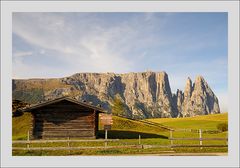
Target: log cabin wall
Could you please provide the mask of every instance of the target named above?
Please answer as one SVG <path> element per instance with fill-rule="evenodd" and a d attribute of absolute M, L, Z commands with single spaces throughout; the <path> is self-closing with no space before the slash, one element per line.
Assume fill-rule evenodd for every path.
<path fill-rule="evenodd" d="M 64 100 L 59 102 L 47 105 L 39 108 L 32 111 L 33 120 L 32 129 L 32 137 L 35 139 L 42 139 L 65 138 L 96 138 L 96 134 L 98 129 L 98 113 L 93 109 L 69 102 Z"/>

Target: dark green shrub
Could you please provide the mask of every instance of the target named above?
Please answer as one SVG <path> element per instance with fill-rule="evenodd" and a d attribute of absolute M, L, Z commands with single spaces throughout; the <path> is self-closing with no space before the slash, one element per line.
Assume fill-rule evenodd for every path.
<path fill-rule="evenodd" d="M 16 112 L 12 112 L 12 117 L 17 117 L 22 116 L 23 112 L 18 110 L 14 111 Z"/>
<path fill-rule="evenodd" d="M 226 123 L 221 123 L 217 125 L 217 129 L 222 132 L 227 131 L 228 131 L 228 124 Z"/>

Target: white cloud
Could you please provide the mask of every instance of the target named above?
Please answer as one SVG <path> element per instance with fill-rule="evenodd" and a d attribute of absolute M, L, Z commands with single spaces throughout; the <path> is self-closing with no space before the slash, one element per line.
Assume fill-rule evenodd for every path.
<path fill-rule="evenodd" d="M 25 52 L 19 51 L 13 53 L 13 57 L 20 57 L 31 56 L 33 53 L 30 51 Z"/>
<path fill-rule="evenodd" d="M 123 50 L 127 50 L 128 46 L 126 45 L 128 37 L 133 35 L 135 31 L 125 25 L 125 24 L 110 28 L 106 30 L 101 27 L 97 27 L 92 30 L 87 30 L 81 29 L 79 30 L 78 26 L 67 25 L 66 22 L 67 22 L 66 18 L 59 16 L 48 14 L 47 17 L 42 14 L 25 14 L 15 13 L 13 17 L 13 32 L 20 37 L 26 40 L 30 44 L 43 49 L 39 53 L 44 54 L 47 50 L 51 50 L 57 52 L 57 54 L 51 56 L 65 61 L 72 65 L 72 68 L 82 67 L 81 71 L 128 71 L 132 65 L 129 60 L 121 56 Z M 115 43 L 122 44 L 118 50 L 114 49 Z M 124 38 L 120 38 L 124 33 L 129 34 L 125 41 Z M 80 68 L 73 70 L 73 73 L 77 72 Z M 92 26 L 96 26 L 93 23 Z"/>
<path fill-rule="evenodd" d="M 40 54 L 45 54 L 47 52 L 43 49 L 41 49 L 40 52 Z"/>
<path fill-rule="evenodd" d="M 12 75 L 13 77 L 13 79 L 26 78 L 42 78 L 42 74 L 46 74 L 46 76 L 44 77 L 53 78 L 58 77 L 62 77 L 62 74 L 58 73 L 63 70 L 60 67 L 58 68 L 45 65 L 41 64 L 41 65 L 32 64 L 28 64 L 24 63 L 23 59 L 14 59 L 13 64 L 13 66 L 14 70 Z M 65 74 L 67 76 L 72 75 L 72 71 L 71 73 L 67 68 L 64 72 L 64 76 Z"/>

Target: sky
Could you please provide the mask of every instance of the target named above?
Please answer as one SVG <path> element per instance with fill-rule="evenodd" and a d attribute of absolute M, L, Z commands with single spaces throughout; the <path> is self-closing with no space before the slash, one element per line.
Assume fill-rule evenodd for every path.
<path fill-rule="evenodd" d="M 220 107 L 221 111 L 227 111 L 228 104 L 227 93 L 227 69 L 228 61 L 227 37 L 228 18 L 227 13 L 190 13 L 162 13 L 158 12 L 150 13 L 92 13 L 69 13 L 57 13 L 18 12 L 13 14 L 12 39 L 12 48 L 13 78 L 21 79 L 24 78 L 50 78 L 70 76 L 76 73 L 87 72 L 109 72 L 120 73 L 152 71 L 159 72 L 163 71 L 167 72 L 172 92 L 176 92 L 177 88 L 183 90 L 188 76 L 194 81 L 197 75 L 203 76 L 219 99 Z"/>

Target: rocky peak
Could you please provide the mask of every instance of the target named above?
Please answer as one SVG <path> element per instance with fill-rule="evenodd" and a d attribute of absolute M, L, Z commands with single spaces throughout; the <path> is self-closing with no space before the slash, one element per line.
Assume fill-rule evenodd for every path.
<path fill-rule="evenodd" d="M 181 90 L 177 89 L 176 95 L 177 97 L 177 104 L 178 106 L 182 106 L 183 101 L 184 99 L 184 95 Z"/>
<path fill-rule="evenodd" d="M 202 76 L 198 76 L 193 85 L 190 78 L 187 79 L 184 91 L 179 90 L 174 94 L 172 94 L 167 73 L 165 72 L 154 72 L 148 71 L 144 72 L 119 74 L 109 73 L 78 73 L 71 76 L 57 79 L 20 80 L 13 80 L 13 98 L 22 100 L 28 102 L 28 100 L 34 100 L 50 99 L 62 96 L 67 93 L 69 96 L 73 96 L 81 101 L 84 100 L 94 105 L 98 105 L 101 104 L 104 109 L 110 112 L 112 104 L 114 104 L 114 99 L 119 99 L 124 106 L 125 112 L 129 114 L 128 116 L 135 118 L 145 118 L 168 117 L 183 117 L 206 114 L 219 113 L 220 111 L 217 98 Z"/>
<path fill-rule="evenodd" d="M 182 113 L 183 107 L 182 109 L 184 99 L 184 95 L 181 90 L 177 89 L 177 90 L 176 94 L 173 94 L 173 99 L 174 107 L 176 108 L 173 108 L 177 111 L 176 114 L 177 117 L 182 117 Z"/>
<path fill-rule="evenodd" d="M 158 72 L 160 73 L 156 73 L 156 83 L 157 87 L 156 92 L 156 96 L 158 104 L 158 105 L 162 107 L 162 109 L 166 109 L 165 110 L 162 114 L 162 117 L 175 117 L 177 114 L 177 112 L 178 111 L 174 110 L 174 103 L 172 98 L 172 94 L 169 82 L 168 76 L 166 72 Z"/>
<path fill-rule="evenodd" d="M 172 97 L 172 94 L 169 82 L 168 76 L 166 72 L 158 72 L 160 73 L 156 73 L 156 77 L 157 91 L 157 98 L 161 96 L 161 95 L 168 94 L 167 96 L 170 97 Z"/>
<path fill-rule="evenodd" d="M 190 78 L 191 77 L 188 77 L 186 83 L 184 93 L 184 97 L 187 98 L 191 97 L 192 91 L 193 90 L 192 81 Z"/>
<path fill-rule="evenodd" d="M 204 76 L 198 75 L 195 80 L 195 84 L 197 82 L 204 82 L 205 81 L 203 77 Z"/>
<path fill-rule="evenodd" d="M 194 90 L 198 89 L 199 90 L 204 90 L 207 85 L 207 84 L 202 76 L 197 76 L 194 83 L 193 88 Z"/>
<path fill-rule="evenodd" d="M 220 111 L 217 97 L 215 95 L 207 83 L 202 76 L 197 76 L 194 85 L 194 89 L 191 98 L 192 109 L 193 115 L 204 115 L 208 114 L 219 113 Z"/>

